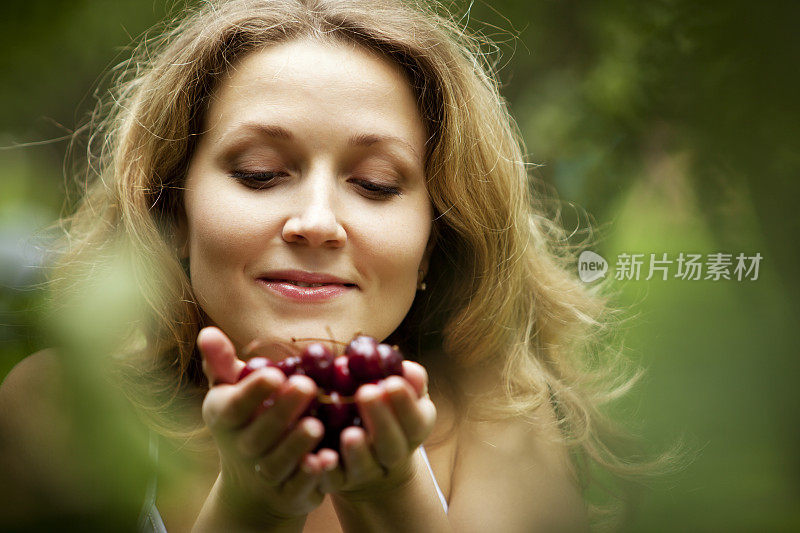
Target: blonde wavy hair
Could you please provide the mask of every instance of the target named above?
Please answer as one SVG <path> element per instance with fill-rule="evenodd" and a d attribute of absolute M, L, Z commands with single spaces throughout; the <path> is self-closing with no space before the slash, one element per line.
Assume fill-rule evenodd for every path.
<path fill-rule="evenodd" d="M 426 159 L 428 191 L 435 210 L 435 243 L 427 279 L 428 292 L 419 293 L 407 317 L 391 338 L 431 368 L 432 384 L 459 408 L 460 416 L 490 419 L 532 415 L 541 404 L 554 405 L 561 436 L 571 448 L 586 481 L 592 461 L 618 474 L 633 474 L 646 468 L 620 457 L 609 443 L 622 434 L 600 408 L 626 391 L 632 382 L 612 344 L 615 321 L 605 296 L 576 279 L 574 248 L 559 223 L 552 196 L 530 179 L 520 135 L 504 101 L 482 38 L 471 35 L 437 5 L 385 0 L 208 0 L 167 26 L 159 36 L 145 38 L 131 59 L 119 67 L 111 98 L 97 108 L 92 121 L 85 191 L 75 213 L 66 220 L 66 249 L 54 268 L 55 293 L 69 292 L 90 265 L 102 264 L 120 242 L 126 245 L 148 321 L 137 325 L 147 343 L 119 360 L 129 396 L 152 427 L 171 437 L 202 433 L 196 419 L 177 421 L 171 415 L 176 405 L 197 405 L 207 389 L 193 342 L 205 320 L 176 249 L 175 230 L 183 212 L 181 191 L 187 167 L 203 127 L 204 114 L 218 79 L 248 51 L 303 37 L 349 41 L 385 56 L 403 68 L 418 97 L 420 112 L 429 130 Z M 477 394 L 461 385 L 463 376 L 497 369 L 497 388 Z"/>

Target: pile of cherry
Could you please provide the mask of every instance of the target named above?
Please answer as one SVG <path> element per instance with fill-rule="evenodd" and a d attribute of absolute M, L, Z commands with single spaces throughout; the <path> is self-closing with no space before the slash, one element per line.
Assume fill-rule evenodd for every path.
<path fill-rule="evenodd" d="M 404 358 L 397 348 L 377 342 L 374 338 L 362 335 L 353 339 L 346 347 L 343 355 L 336 356 L 326 344 L 318 342 L 307 345 L 299 355 L 291 355 L 278 362 L 274 362 L 264 357 L 254 357 L 249 359 L 239 375 L 239 381 L 259 368 L 272 367 L 280 369 L 287 377 L 297 374 L 306 375 L 315 381 L 320 391 L 303 415 L 316 417 L 324 424 L 325 434 L 316 449 L 329 448 L 338 451 L 340 432 L 350 426 L 363 426 L 353 396 L 360 385 L 374 383 L 393 375 L 403 376 L 402 362 Z"/>

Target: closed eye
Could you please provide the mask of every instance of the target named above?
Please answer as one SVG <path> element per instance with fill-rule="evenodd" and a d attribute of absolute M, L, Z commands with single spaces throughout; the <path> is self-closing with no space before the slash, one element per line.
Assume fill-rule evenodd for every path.
<path fill-rule="evenodd" d="M 276 181 L 288 175 L 285 172 L 277 171 L 250 172 L 237 170 L 230 173 L 230 177 L 239 181 L 251 188 L 256 189 L 265 189 L 275 185 Z"/>
<path fill-rule="evenodd" d="M 398 196 L 402 193 L 399 187 L 380 184 L 368 180 L 356 178 L 349 179 L 349 181 L 358 187 L 363 195 L 369 198 L 376 199 L 387 199 L 393 196 Z"/>

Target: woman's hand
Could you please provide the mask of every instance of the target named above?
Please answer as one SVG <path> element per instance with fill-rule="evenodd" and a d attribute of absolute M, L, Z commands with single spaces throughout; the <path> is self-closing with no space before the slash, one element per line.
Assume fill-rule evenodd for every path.
<path fill-rule="evenodd" d="M 335 493 L 341 497 L 358 499 L 362 496 L 393 489 L 404 485 L 414 474 L 413 455 L 416 449 L 432 431 L 436 417 L 436 410 L 427 393 L 427 373 L 421 365 L 410 361 L 403 361 L 404 377 L 392 376 L 378 383 L 361 386 L 356 394 L 356 402 L 366 429 L 351 427 L 344 430 L 341 435 L 341 464 L 337 468 L 325 473 L 322 485 L 323 491 Z M 325 463 L 326 469 L 330 468 L 331 460 L 323 449 Z"/>
<path fill-rule="evenodd" d="M 306 514 L 322 503 L 323 495 L 319 490 L 324 467 L 333 468 L 331 456 L 326 461 L 311 452 L 323 435 L 324 428 L 319 420 L 309 417 L 299 418 L 318 391 L 314 382 L 306 376 L 293 376 L 287 379 L 280 370 L 273 368 L 258 369 L 237 383 L 238 376 L 245 363 L 237 358 L 233 344 L 218 328 L 204 328 L 198 336 L 197 343 L 203 358 L 203 368 L 211 386 L 203 403 L 202 414 L 218 446 L 221 460 L 221 473 L 212 495 L 222 501 L 213 503 L 212 507 L 248 525 L 279 525 L 285 522 L 302 522 Z"/>

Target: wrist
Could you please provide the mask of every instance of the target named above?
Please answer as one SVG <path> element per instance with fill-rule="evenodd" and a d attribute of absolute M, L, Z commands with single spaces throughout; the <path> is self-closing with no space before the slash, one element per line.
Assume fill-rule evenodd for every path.
<path fill-rule="evenodd" d="M 354 503 L 378 503 L 396 498 L 397 494 L 401 493 L 413 485 L 418 475 L 418 463 L 419 453 L 415 452 L 405 461 L 397 466 L 380 478 L 372 482 L 348 490 L 344 490 L 331 494 L 334 501 L 338 500 Z"/>
<path fill-rule="evenodd" d="M 242 495 L 240 491 L 232 490 L 229 483 L 225 482 L 221 474 L 214 485 L 202 509 L 192 533 L 219 531 L 249 532 L 298 533 L 302 531 L 307 515 L 293 516 L 285 516 L 275 512 L 261 502 L 256 502 Z"/>
<path fill-rule="evenodd" d="M 390 482 L 377 483 L 352 491 L 342 491 L 330 494 L 344 532 L 354 532 L 372 531 L 384 533 L 403 533 L 408 531 L 431 532 L 451 532 L 447 517 L 421 455 L 417 451 L 410 459 L 407 471 Z"/>

